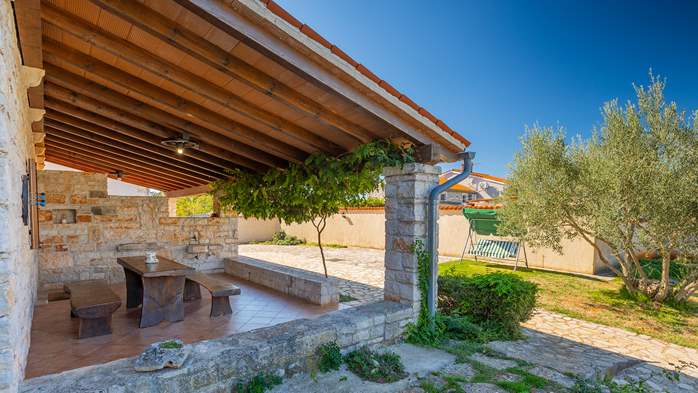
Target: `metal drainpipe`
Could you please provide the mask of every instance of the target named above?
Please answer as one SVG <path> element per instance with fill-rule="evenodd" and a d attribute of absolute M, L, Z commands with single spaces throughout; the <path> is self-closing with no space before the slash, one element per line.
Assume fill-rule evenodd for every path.
<path fill-rule="evenodd" d="M 438 264 L 438 254 L 436 232 L 438 216 L 439 196 L 445 191 L 470 175 L 473 165 L 472 161 L 475 156 L 475 152 L 469 152 L 465 151 L 458 154 L 463 160 L 463 171 L 442 184 L 435 186 L 430 192 L 428 203 L 427 232 L 427 250 L 431 256 L 431 274 L 429 278 L 428 306 L 431 316 L 435 316 L 436 311 Z"/>

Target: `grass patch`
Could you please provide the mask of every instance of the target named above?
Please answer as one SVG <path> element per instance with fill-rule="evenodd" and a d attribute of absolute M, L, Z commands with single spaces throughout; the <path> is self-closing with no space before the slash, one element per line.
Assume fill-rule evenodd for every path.
<path fill-rule="evenodd" d="M 568 274 L 521 268 L 514 272 L 511 267 L 482 262 L 466 261 L 453 261 L 439 265 L 440 272 L 445 272 L 451 268 L 458 274 L 473 275 L 497 272 L 509 272 L 539 285 L 538 300 L 538 307 L 572 317 L 610 326 L 622 328 L 636 333 L 643 334 L 668 342 L 688 347 L 698 348 L 698 299 L 692 298 L 688 303 L 681 305 L 664 304 L 659 306 L 633 298 L 622 291 L 622 282 L 617 278 L 610 281 L 604 281 Z"/>
<path fill-rule="evenodd" d="M 420 384 L 420 386 L 425 392 L 426 393 L 440 393 L 441 391 L 434 383 L 428 380 L 422 380 Z"/>
<path fill-rule="evenodd" d="M 317 365 L 319 370 L 324 373 L 335 370 L 338 370 L 343 362 L 343 357 L 341 353 L 340 348 L 336 342 L 332 341 L 321 345 L 316 349 Z"/>
<path fill-rule="evenodd" d="M 179 349 L 183 347 L 184 346 L 180 343 L 176 341 L 172 340 L 168 341 L 166 341 L 160 344 L 159 343 L 159 348 L 164 349 Z"/>
<path fill-rule="evenodd" d="M 273 388 L 273 387 L 282 383 L 282 378 L 277 375 L 269 373 L 259 373 L 248 382 L 246 383 L 241 382 L 237 383 L 233 391 L 235 393 L 262 393 Z"/>
<path fill-rule="evenodd" d="M 501 387 L 509 391 L 517 393 L 524 393 L 532 391 L 533 388 L 542 388 L 550 383 L 546 379 L 532 374 L 521 368 L 512 368 L 507 370 L 509 372 L 521 376 L 522 380 L 514 382 L 512 381 L 499 381 L 497 384 Z"/>
<path fill-rule="evenodd" d="M 342 303 L 354 301 L 358 300 L 358 299 L 350 295 L 340 293 L 339 296 L 339 302 Z"/>
<path fill-rule="evenodd" d="M 399 355 L 392 352 L 384 352 L 380 353 L 373 351 L 366 347 L 363 347 L 355 351 L 349 353 L 345 358 L 348 367 L 351 371 L 362 379 L 380 383 L 389 383 L 397 381 L 406 377 L 407 373 L 405 371 Z"/>

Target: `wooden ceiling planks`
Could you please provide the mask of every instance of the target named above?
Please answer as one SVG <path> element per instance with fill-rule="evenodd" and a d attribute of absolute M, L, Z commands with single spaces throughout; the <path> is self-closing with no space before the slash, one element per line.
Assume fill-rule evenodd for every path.
<path fill-rule="evenodd" d="M 83 41 L 100 48 L 109 51 L 123 61 L 142 68 L 161 76 L 196 94 L 204 96 L 251 120 L 264 124 L 271 128 L 271 136 L 278 140 L 310 153 L 317 151 L 322 151 L 335 154 L 340 152 L 337 146 L 332 142 L 284 119 L 263 110 L 253 103 L 249 103 L 220 87 L 214 83 L 170 63 L 126 40 L 105 31 L 101 31 L 88 23 L 70 16 L 65 12 L 50 6 L 45 6 L 42 10 L 42 16 L 46 23 L 52 24 Z M 73 65 L 77 60 L 82 67 L 90 56 L 80 57 L 73 51 L 71 58 Z M 106 68 L 107 63 L 98 62 L 94 67 Z"/>
<path fill-rule="evenodd" d="M 231 167 L 263 172 L 270 167 L 283 167 L 289 162 L 300 162 L 316 151 L 338 155 L 370 140 L 404 135 L 397 128 L 324 85 L 315 83 L 293 67 L 217 25 L 179 0 L 143 0 L 31 0 L 41 4 L 42 58 L 46 72 L 44 96 L 50 130 L 46 143 L 47 155 L 83 167 L 116 170 L 120 162 L 133 180 L 164 190 L 197 187 L 224 176 Z M 188 149 L 183 157 L 160 145 L 163 139 L 181 137 L 185 133 L 201 144 L 197 149 Z"/>
<path fill-rule="evenodd" d="M 160 145 L 160 141 L 177 136 L 177 132 L 161 125 L 130 114 L 115 108 L 90 99 L 79 94 L 48 83 L 46 105 L 47 107 L 68 115 L 105 128 L 115 133 L 119 133 L 127 136 Z M 223 168 L 230 168 L 232 163 L 239 166 L 254 170 L 260 170 L 267 167 L 250 159 L 238 155 L 217 145 L 200 142 L 199 149 L 186 149 L 185 154 L 207 163 Z M 225 141 L 220 141 L 223 146 Z"/>
<path fill-rule="evenodd" d="M 200 163 L 194 161 L 183 155 L 177 155 L 174 151 L 157 146 L 157 148 L 144 143 L 140 140 L 121 136 L 122 135 L 115 136 L 107 130 L 101 129 L 96 126 L 90 125 L 80 121 L 74 122 L 70 119 L 66 119 L 59 113 L 50 112 L 47 116 L 47 120 L 46 125 L 51 127 L 55 131 L 60 131 L 59 134 L 67 133 L 87 140 L 91 140 L 103 147 L 113 148 L 122 151 L 126 154 L 132 153 L 144 158 L 156 161 L 166 166 L 170 166 L 186 170 L 187 172 L 212 179 L 226 175 L 225 171 L 204 166 Z M 80 124 L 79 128 L 69 123 Z"/>
<path fill-rule="evenodd" d="M 175 22 L 163 17 L 140 3 L 126 0 L 93 0 L 93 2 L 127 20 L 142 29 L 206 64 L 234 78 L 259 92 L 270 96 L 293 109 L 338 128 L 365 143 L 375 138 L 369 131 L 358 125 L 350 122 L 330 110 L 324 108 L 316 102 L 298 93 L 278 80 L 231 55 L 223 49 L 180 26 Z M 280 70 L 277 74 L 281 74 L 285 71 L 279 65 Z M 215 29 L 219 34 L 224 35 L 220 30 Z"/>

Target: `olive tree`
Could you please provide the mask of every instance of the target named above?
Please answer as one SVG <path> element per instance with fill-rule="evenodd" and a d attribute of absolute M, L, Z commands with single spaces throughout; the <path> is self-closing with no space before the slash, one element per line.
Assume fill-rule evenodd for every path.
<path fill-rule="evenodd" d="M 617 100 L 606 103 L 602 108 L 603 122 L 586 141 L 578 137 L 568 144 L 562 129 L 535 127 L 528 129 L 511 166 L 511 184 L 503 195 L 500 231 L 523 239 L 535 245 L 552 247 L 560 252 L 562 239 L 580 238 L 592 245 L 603 263 L 623 280 L 625 286 L 631 294 L 644 294 L 658 303 L 670 299 L 684 301 L 698 290 L 698 123 L 695 113 L 689 117 L 673 103 L 666 103 L 663 95 L 664 81 L 652 76 L 650 87 L 636 86 L 637 102 L 621 106 Z M 653 271 L 653 265 L 639 258 L 649 252 L 657 254 L 662 268 Z"/>
<path fill-rule="evenodd" d="M 264 219 L 277 218 L 288 224 L 310 222 L 315 227 L 325 275 L 328 276 L 321 236 L 330 216 L 339 212 L 341 208 L 363 203 L 370 192 L 380 187 L 382 183 L 381 174 L 382 168 L 388 166 L 401 166 L 405 163 L 413 161 L 411 148 L 404 148 L 383 140 L 379 140 L 359 146 L 350 152 L 339 156 L 332 156 L 321 153 L 313 154 L 302 163 L 292 163 L 283 168 L 273 168 L 261 174 L 240 170 L 231 170 L 231 178 L 213 183 L 213 193 L 218 196 L 222 208 L 235 211 L 246 217 L 254 217 Z"/>

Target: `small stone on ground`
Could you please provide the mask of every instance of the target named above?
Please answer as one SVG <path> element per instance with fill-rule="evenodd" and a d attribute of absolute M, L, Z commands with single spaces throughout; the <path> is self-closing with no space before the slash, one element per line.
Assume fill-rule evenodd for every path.
<path fill-rule="evenodd" d="M 471 360 L 484 364 L 484 365 L 501 371 L 507 369 L 517 366 L 517 363 L 511 360 L 501 359 L 492 357 L 478 353 L 476 353 L 470 356 Z"/>
<path fill-rule="evenodd" d="M 468 393 L 508 393 L 506 390 L 496 385 L 487 383 L 475 383 L 471 384 L 465 384 L 465 391 Z"/>
<path fill-rule="evenodd" d="M 406 372 L 419 378 L 424 377 L 428 375 L 435 370 L 439 370 L 454 363 L 456 358 L 455 356 L 446 352 L 433 348 L 422 347 L 404 343 L 392 346 L 387 349 L 399 355 L 405 367 Z M 424 362 L 424 359 L 428 359 L 428 362 Z"/>
<path fill-rule="evenodd" d="M 134 366 L 135 370 L 141 372 L 147 372 L 159 370 L 166 368 L 180 368 L 188 357 L 190 350 L 182 341 L 178 340 L 169 340 L 157 342 L 150 345 L 145 350 L 136 360 Z M 163 347 L 163 344 L 173 344 L 173 348 Z"/>
<path fill-rule="evenodd" d="M 556 383 L 564 387 L 569 388 L 575 385 L 576 381 L 568 376 L 546 367 L 535 366 L 530 369 L 526 370 L 531 374 L 541 377 Z"/>

